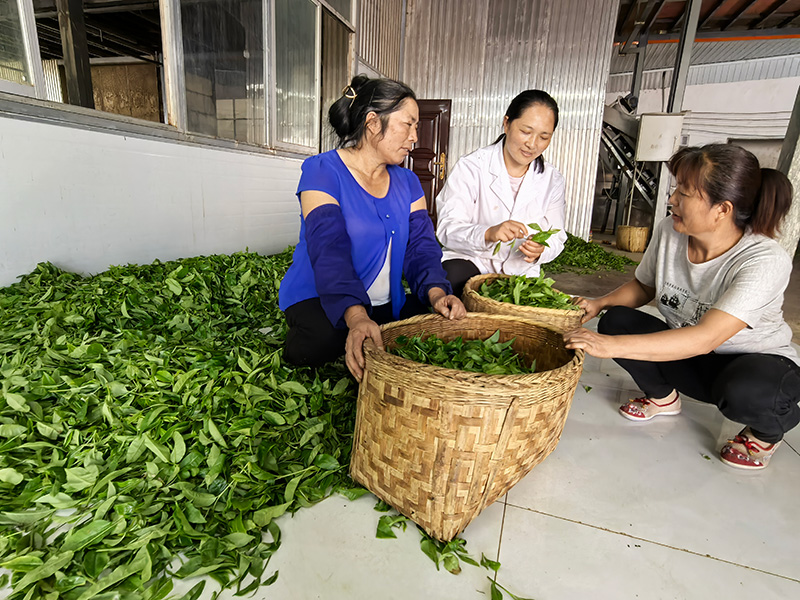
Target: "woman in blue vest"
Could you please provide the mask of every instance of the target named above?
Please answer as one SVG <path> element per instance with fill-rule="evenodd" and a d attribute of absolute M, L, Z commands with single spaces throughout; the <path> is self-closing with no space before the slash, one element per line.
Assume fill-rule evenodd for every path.
<path fill-rule="evenodd" d="M 284 356 L 292 364 L 318 366 L 344 354 L 348 368 L 359 381 L 364 371 L 363 342 L 369 337 L 382 348 L 379 324 L 425 312 L 429 306 L 446 318 L 457 319 L 467 314 L 462 302 L 454 296 L 441 264 L 442 252 L 436 240 L 419 179 L 412 172 L 399 166 L 417 141 L 418 108 L 413 90 L 397 81 L 356 76 L 329 110 L 329 121 L 339 139 L 339 148 L 304 160 L 297 192 L 302 211 L 300 235 L 291 266 L 280 285 L 279 302 L 289 324 Z M 411 288 L 411 295 L 404 293 L 403 275 Z"/>

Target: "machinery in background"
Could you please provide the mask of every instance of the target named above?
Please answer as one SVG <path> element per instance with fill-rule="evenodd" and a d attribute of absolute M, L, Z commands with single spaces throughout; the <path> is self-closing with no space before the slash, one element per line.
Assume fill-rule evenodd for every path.
<path fill-rule="evenodd" d="M 603 215 L 596 214 L 600 232 L 606 232 L 613 209 L 614 213 L 611 231 L 616 232 L 621 225 L 630 226 L 632 219 L 636 225 L 650 227 L 655 213 L 666 214 L 666 181 L 659 180 L 669 176 L 664 164 L 678 148 L 684 113 L 649 113 L 635 115 L 636 99 L 628 95 L 605 107 L 601 136 L 599 170 L 599 192 L 604 201 L 601 205 Z"/>

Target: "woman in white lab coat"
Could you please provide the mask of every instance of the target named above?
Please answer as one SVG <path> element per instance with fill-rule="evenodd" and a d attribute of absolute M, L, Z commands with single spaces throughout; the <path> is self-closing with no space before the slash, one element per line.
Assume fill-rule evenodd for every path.
<path fill-rule="evenodd" d="M 541 265 L 554 259 L 562 250 L 567 237 L 564 228 L 565 198 L 564 177 L 541 156 L 548 146 L 558 122 L 558 106 L 550 95 L 540 90 L 526 90 L 513 99 L 503 119 L 503 133 L 494 144 L 477 150 L 459 160 L 437 198 L 437 236 L 443 247 L 443 265 L 456 295 L 460 296 L 467 279 L 481 273 L 501 273 L 536 277 Z M 543 230 L 558 229 L 558 233 L 548 238 L 546 246 L 526 239 L 537 230 L 530 228 L 535 223 Z"/>

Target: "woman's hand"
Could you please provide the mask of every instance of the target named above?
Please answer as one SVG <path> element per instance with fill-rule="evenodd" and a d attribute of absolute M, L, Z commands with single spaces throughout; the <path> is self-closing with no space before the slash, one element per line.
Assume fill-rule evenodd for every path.
<path fill-rule="evenodd" d="M 442 316 L 451 320 L 457 320 L 466 316 L 467 311 L 460 299 L 453 295 L 447 295 L 442 288 L 434 287 L 429 290 L 428 295 L 430 303 L 434 310 Z"/>
<path fill-rule="evenodd" d="M 345 312 L 345 320 L 348 326 L 349 330 L 345 345 L 345 361 L 348 368 L 357 381 L 361 381 L 365 364 L 365 359 L 363 351 L 363 343 L 368 338 L 373 339 L 380 350 L 384 348 L 381 335 L 380 328 L 368 315 L 363 305 L 350 306 Z"/>
<path fill-rule="evenodd" d="M 572 302 L 584 310 L 584 314 L 580 323 L 584 324 L 596 316 L 605 308 L 604 304 L 598 299 L 589 299 L 582 297 L 574 297 Z"/>
<path fill-rule="evenodd" d="M 503 242 L 508 242 L 516 239 L 520 239 L 526 237 L 527 233 L 526 225 L 520 222 L 512 220 L 507 220 L 486 230 L 484 236 L 486 243 Z"/>
<path fill-rule="evenodd" d="M 519 246 L 518 250 L 525 255 L 525 262 L 532 263 L 539 259 L 544 250 L 545 246 L 544 245 L 527 239 L 524 243 Z"/>
<path fill-rule="evenodd" d="M 598 358 L 614 358 L 620 356 L 619 348 L 620 336 L 612 336 L 600 334 L 583 328 L 577 328 L 563 334 L 566 349 L 582 349 L 587 353 Z"/>

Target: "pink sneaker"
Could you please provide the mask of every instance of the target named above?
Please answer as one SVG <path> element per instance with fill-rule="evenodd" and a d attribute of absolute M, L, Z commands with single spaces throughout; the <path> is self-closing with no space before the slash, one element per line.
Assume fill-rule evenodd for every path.
<path fill-rule="evenodd" d="M 771 444 L 764 443 L 753 436 L 751 430 L 747 427 L 723 446 L 720 452 L 720 458 L 727 465 L 738 468 L 752 470 L 758 470 L 766 467 L 781 441 Z"/>
<path fill-rule="evenodd" d="M 662 401 L 660 404 L 649 398 L 643 397 L 629 400 L 627 404 L 620 406 L 619 410 L 623 417 L 635 421 L 647 421 L 657 416 L 667 416 L 678 415 L 681 411 L 681 400 L 677 391 L 671 400 Z"/>

